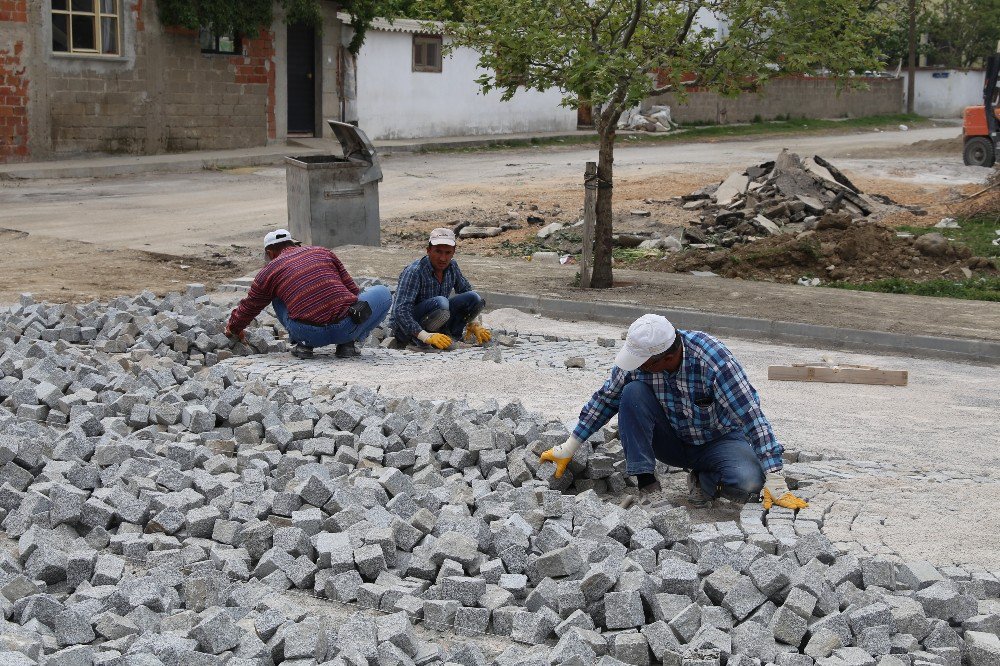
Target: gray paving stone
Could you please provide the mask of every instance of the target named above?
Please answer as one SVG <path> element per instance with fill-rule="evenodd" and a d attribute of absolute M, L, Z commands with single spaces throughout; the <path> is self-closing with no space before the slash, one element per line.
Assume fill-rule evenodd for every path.
<path fill-rule="evenodd" d="M 220 608 L 214 608 L 206 611 L 197 625 L 190 631 L 189 636 L 197 642 L 200 649 L 210 654 L 218 655 L 237 646 L 240 640 L 240 633 L 239 629 L 228 612 Z"/>
<path fill-rule="evenodd" d="M 645 616 L 640 595 L 637 590 L 620 592 L 608 592 L 604 597 L 604 605 L 605 627 L 612 630 L 616 629 L 637 628 L 645 625 Z"/>
<path fill-rule="evenodd" d="M 998 666 L 1000 662 L 1000 639 L 997 635 L 980 632 L 973 631 L 965 633 L 966 649 L 971 666 Z"/>

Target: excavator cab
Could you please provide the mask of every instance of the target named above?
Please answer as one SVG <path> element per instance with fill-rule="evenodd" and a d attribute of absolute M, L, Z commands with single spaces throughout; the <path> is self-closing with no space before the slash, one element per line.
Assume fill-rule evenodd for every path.
<path fill-rule="evenodd" d="M 1000 52 L 987 58 L 984 87 L 984 104 L 980 106 L 967 107 L 964 112 L 963 123 L 963 137 L 964 141 L 963 160 L 966 165 L 973 166 L 994 167 L 998 150 L 998 133 L 1000 133 L 1000 87 L 997 82 L 1000 75 Z"/>

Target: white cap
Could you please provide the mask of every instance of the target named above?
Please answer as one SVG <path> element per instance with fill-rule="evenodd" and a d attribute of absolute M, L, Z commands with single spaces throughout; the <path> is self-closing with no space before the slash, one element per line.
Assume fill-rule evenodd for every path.
<path fill-rule="evenodd" d="M 265 249 L 270 246 L 279 243 L 290 241 L 297 244 L 300 241 L 295 240 L 287 229 L 277 229 L 277 230 L 270 232 L 265 236 L 264 243 L 264 247 Z"/>
<path fill-rule="evenodd" d="M 676 338 L 676 332 L 674 326 L 663 316 L 652 314 L 646 314 L 637 319 L 629 328 L 624 345 L 616 356 L 615 365 L 625 371 L 635 370 L 650 358 L 669 349 Z"/>
<path fill-rule="evenodd" d="M 431 231 L 429 238 L 429 245 L 438 245 L 443 244 L 452 246 L 456 246 L 455 234 L 450 228 L 436 228 Z"/>

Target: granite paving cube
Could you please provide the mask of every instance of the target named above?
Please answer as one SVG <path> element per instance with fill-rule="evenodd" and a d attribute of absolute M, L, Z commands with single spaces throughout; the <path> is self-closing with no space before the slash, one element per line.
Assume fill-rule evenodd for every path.
<path fill-rule="evenodd" d="M 55 634 L 57 643 L 62 647 L 91 643 L 96 637 L 90 621 L 73 610 L 66 610 L 56 616 L 53 629 Z"/>
<path fill-rule="evenodd" d="M 857 647 L 864 649 L 867 653 L 873 656 L 880 656 L 890 654 L 892 646 L 892 632 L 890 626 L 887 625 L 883 626 L 872 626 L 866 627 L 856 634 L 856 641 Z"/>
<path fill-rule="evenodd" d="M 622 633 L 615 636 L 611 643 L 611 656 L 624 664 L 631 664 L 635 666 L 645 666 L 650 664 L 649 645 L 644 635 L 640 633 Z"/>
<path fill-rule="evenodd" d="M 744 577 L 727 564 L 717 569 L 705 578 L 704 583 L 704 589 L 705 593 L 714 603 L 719 604 L 728 593 L 733 590 Z"/>
<path fill-rule="evenodd" d="M 663 591 L 667 593 L 687 595 L 693 599 L 699 580 L 697 566 L 693 563 L 671 559 L 663 561 L 660 565 L 657 573 L 663 580 Z"/>
<path fill-rule="evenodd" d="M 760 660 L 764 663 L 772 662 L 778 651 L 772 632 L 766 627 L 756 622 L 745 622 L 733 628 L 732 633 L 732 651 L 734 655 L 740 655 Z"/>
<path fill-rule="evenodd" d="M 786 604 L 778 609 L 772 618 L 770 624 L 773 637 L 784 644 L 798 647 L 807 632 L 808 624 L 805 618 Z"/>
<path fill-rule="evenodd" d="M 370 581 L 374 581 L 380 573 L 387 570 L 388 568 L 382 548 L 376 544 L 370 544 L 354 550 L 354 559 L 358 570 L 365 579 Z"/>
<path fill-rule="evenodd" d="M 201 621 L 189 632 L 189 637 L 195 640 L 201 650 L 210 654 L 218 655 L 237 646 L 240 640 L 240 631 L 228 611 L 220 608 L 213 608 L 203 612 Z"/>
<path fill-rule="evenodd" d="M 691 603 L 669 621 L 668 625 L 673 632 L 681 642 L 686 643 L 690 642 L 700 628 L 702 623 L 702 606 L 696 603 Z"/>
<path fill-rule="evenodd" d="M 836 633 L 827 629 L 823 629 L 811 636 L 808 641 L 804 650 L 805 654 L 815 659 L 827 658 L 836 650 L 843 647 L 844 643 L 840 636 Z"/>
<path fill-rule="evenodd" d="M 937 569 L 930 562 L 920 560 L 906 562 L 899 566 L 896 571 L 896 578 L 897 582 L 905 585 L 908 589 L 916 591 L 921 590 L 945 579 Z"/>
<path fill-rule="evenodd" d="M 560 577 L 567 576 L 577 573 L 585 564 L 578 548 L 572 544 L 545 553 L 536 560 L 534 564 L 535 569 L 540 577 Z"/>
<path fill-rule="evenodd" d="M 767 597 L 773 598 L 790 584 L 790 578 L 785 567 L 780 559 L 769 556 L 765 556 L 757 559 L 750 565 L 748 573 L 755 586 Z"/>
<path fill-rule="evenodd" d="M 784 606 L 807 620 L 811 617 L 816 606 L 817 600 L 814 596 L 804 589 L 800 588 L 792 588 L 786 597 Z"/>
<path fill-rule="evenodd" d="M 645 625 L 645 616 L 640 595 L 637 590 L 619 592 L 608 592 L 604 597 L 604 605 L 605 625 L 607 629 L 616 629 L 637 628 Z"/>
<path fill-rule="evenodd" d="M 430 558 L 433 563 L 439 566 L 446 559 L 452 559 L 467 567 L 477 560 L 479 556 L 478 543 L 469 536 L 456 532 L 447 532 L 439 537 L 433 546 Z"/>
<path fill-rule="evenodd" d="M 738 621 L 742 621 L 765 602 L 766 598 L 754 585 L 750 578 L 741 576 L 741 580 L 726 594 L 721 605 L 732 613 Z"/>
<path fill-rule="evenodd" d="M 514 641 L 531 645 L 542 643 L 549 637 L 559 623 L 560 619 L 550 608 L 542 608 L 538 612 L 520 611 L 513 614 L 510 638 Z"/>
<path fill-rule="evenodd" d="M 476 578 L 461 576 L 448 576 L 443 579 L 442 586 L 442 598 L 458 601 L 461 605 L 470 607 L 478 605 L 478 601 L 486 591 L 486 581 L 481 578 Z"/>
<path fill-rule="evenodd" d="M 454 624 L 455 630 L 458 635 L 471 636 L 476 636 L 485 634 L 489 625 L 491 614 L 490 610 L 485 608 L 470 608 L 464 607 L 457 610 L 454 620 Z"/>
<path fill-rule="evenodd" d="M 997 635 L 981 632 L 971 631 L 965 633 L 966 649 L 970 666 L 1000 666 L 1000 639 Z"/>
<path fill-rule="evenodd" d="M 423 619 L 425 624 L 439 630 L 445 630 L 452 627 L 454 623 L 455 616 L 460 605 L 457 601 L 449 600 L 428 600 L 424 602 L 423 611 Z"/>

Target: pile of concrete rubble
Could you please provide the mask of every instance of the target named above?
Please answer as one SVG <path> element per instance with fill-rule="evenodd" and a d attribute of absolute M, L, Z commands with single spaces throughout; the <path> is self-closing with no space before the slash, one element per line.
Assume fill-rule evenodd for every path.
<path fill-rule="evenodd" d="M 0 664 L 410 665 L 617 664 L 833 666 L 992 666 L 1000 661 L 1000 616 L 980 612 L 980 601 L 1000 597 L 1000 580 L 988 572 L 960 573 L 930 566 L 842 554 L 809 522 L 748 504 L 734 521 L 694 526 L 684 507 L 622 509 L 607 499 L 628 491 L 620 444 L 609 427 L 576 453 L 569 473 L 556 482 L 537 454 L 568 436 L 563 424 L 533 415 L 518 402 L 476 410 L 461 401 L 387 399 L 364 387 L 276 386 L 238 376 L 225 360 L 228 350 L 218 336 L 224 312 L 196 293 L 158 298 L 149 294 L 79 307 L 36 304 L 29 298 L 0 318 L 0 514 L 5 548 L 0 549 Z M 258 352 L 279 347 L 273 328 L 262 327 L 250 341 Z M 502 642 L 504 649 L 488 659 L 477 638 L 487 634 Z M 779 539 L 764 526 L 769 520 L 790 525 Z"/>
<path fill-rule="evenodd" d="M 878 195 L 867 196 L 833 165 L 818 155 L 804 160 L 784 149 L 774 161 L 750 167 L 741 172 L 735 172 L 723 181 L 681 197 L 683 208 L 698 213 L 700 225 L 684 229 L 684 244 L 706 247 L 717 245 L 727 247 L 781 234 L 794 234 L 822 227 L 822 219 L 829 213 L 837 214 L 829 223 L 841 227 L 874 214 L 903 208 L 886 197 Z"/>

